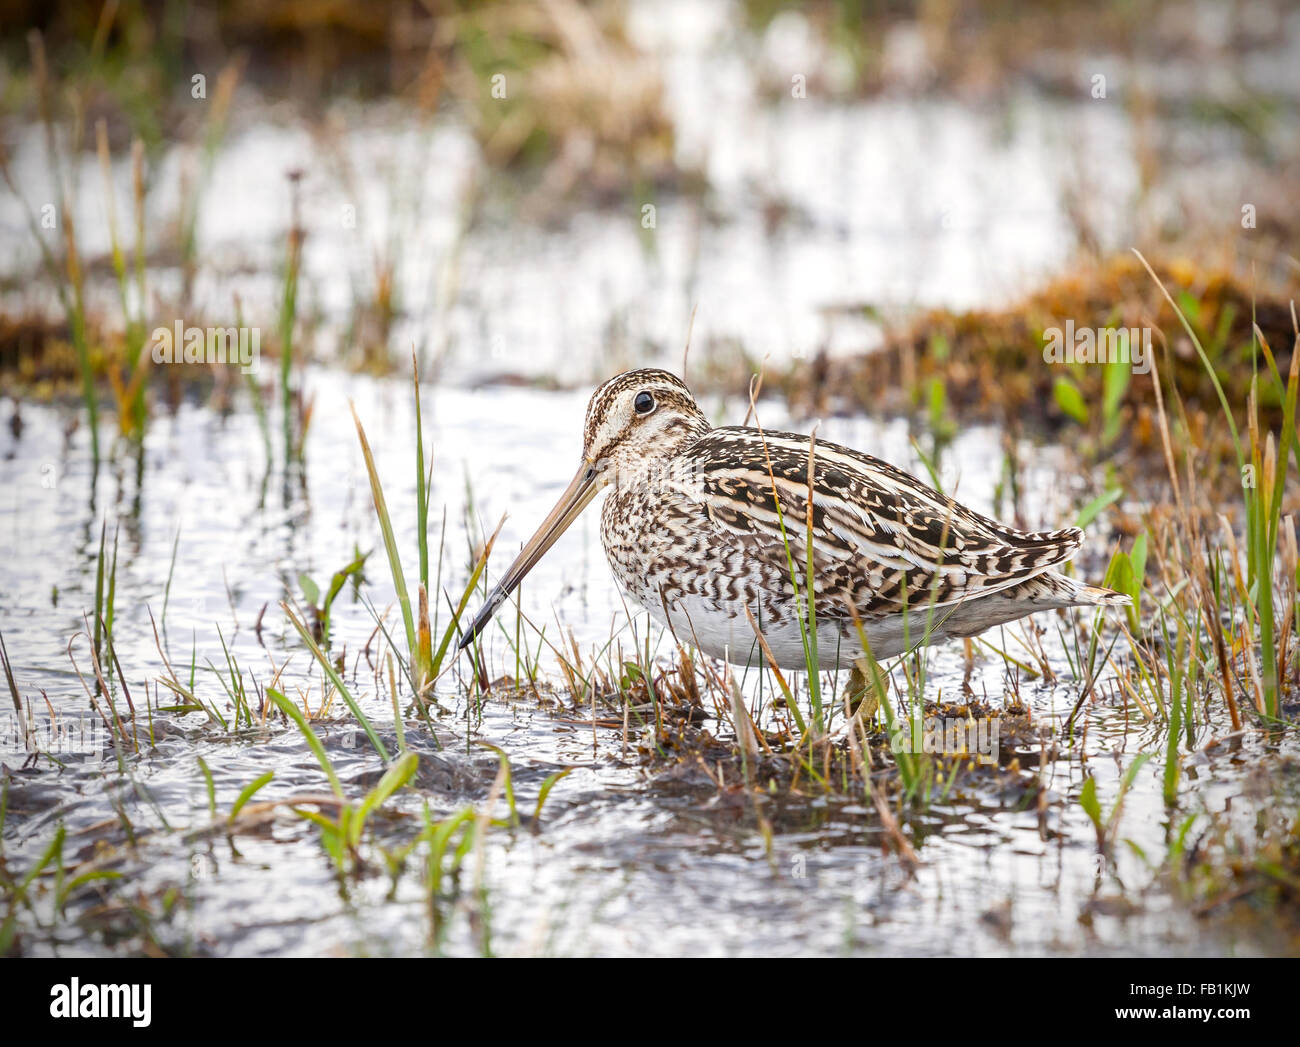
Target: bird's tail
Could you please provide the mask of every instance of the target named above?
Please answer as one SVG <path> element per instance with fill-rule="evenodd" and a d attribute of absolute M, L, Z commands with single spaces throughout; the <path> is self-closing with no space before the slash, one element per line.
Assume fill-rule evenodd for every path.
<path fill-rule="evenodd" d="M 1019 598 L 1048 607 L 1095 606 L 1126 606 L 1132 603 L 1128 595 L 1104 587 L 1087 584 L 1053 571 L 1049 571 L 1031 578 L 1013 590 Z"/>
<path fill-rule="evenodd" d="M 1091 585 L 1080 584 L 1078 594 L 1081 598 L 1079 602 L 1083 605 L 1108 606 L 1128 606 L 1132 602 L 1129 595 L 1103 587 Z"/>

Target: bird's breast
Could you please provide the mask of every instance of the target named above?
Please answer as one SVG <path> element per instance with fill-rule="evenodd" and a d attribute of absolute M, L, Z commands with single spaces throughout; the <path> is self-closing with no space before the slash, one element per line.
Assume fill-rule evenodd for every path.
<path fill-rule="evenodd" d="M 602 512 L 601 539 L 611 568 L 619 584 L 644 607 L 662 618 L 664 605 L 690 604 L 697 613 L 736 616 L 747 629 L 744 607 L 764 606 L 772 616 L 785 614 L 784 602 L 794 600 L 790 580 L 746 547 L 746 539 L 719 523 L 705 498 L 680 485 L 645 486 L 620 484 L 607 496 Z"/>

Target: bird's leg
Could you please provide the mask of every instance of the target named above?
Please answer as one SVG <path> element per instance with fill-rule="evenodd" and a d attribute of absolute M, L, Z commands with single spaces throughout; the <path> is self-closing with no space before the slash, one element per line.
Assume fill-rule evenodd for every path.
<path fill-rule="evenodd" d="M 844 701 L 851 714 L 856 716 L 861 721 L 865 722 L 874 716 L 880 705 L 880 699 L 865 659 L 860 657 L 853 662 L 844 694 Z"/>

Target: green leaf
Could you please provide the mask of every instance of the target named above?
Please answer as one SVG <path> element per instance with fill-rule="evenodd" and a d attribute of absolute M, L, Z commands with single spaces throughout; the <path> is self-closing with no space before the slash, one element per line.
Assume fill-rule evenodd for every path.
<path fill-rule="evenodd" d="M 1127 591 L 1132 603 L 1127 610 L 1132 631 L 1137 634 L 1141 618 L 1140 604 L 1147 558 L 1147 537 L 1145 533 L 1136 538 L 1130 557 L 1132 579 L 1131 586 Z"/>
<path fill-rule="evenodd" d="M 1169 859 L 1168 863 L 1171 868 L 1175 868 L 1180 864 L 1185 848 L 1187 835 L 1199 816 L 1191 813 L 1181 824 L 1176 836 L 1169 846 Z"/>
<path fill-rule="evenodd" d="M 274 771 L 267 771 L 252 782 L 242 790 L 232 808 L 227 822 L 233 822 L 242 808 L 246 805 L 253 795 L 272 780 L 274 776 Z"/>
<path fill-rule="evenodd" d="M 1147 557 L 1147 536 L 1144 532 L 1135 540 L 1130 558 L 1134 577 L 1135 587 L 1131 594 L 1135 599 L 1140 592 L 1141 584 L 1144 577 Z"/>
<path fill-rule="evenodd" d="M 345 567 L 333 575 L 330 587 L 326 595 L 322 609 L 327 615 L 333 602 L 349 578 L 362 572 L 369 553 L 359 556 Z"/>
<path fill-rule="evenodd" d="M 1102 832 L 1103 825 L 1100 806 L 1097 799 L 1095 779 L 1089 775 L 1082 788 L 1079 801 L 1081 806 L 1099 832 Z"/>
<path fill-rule="evenodd" d="M 1151 757 L 1151 753 L 1144 753 L 1137 756 L 1126 771 L 1121 781 L 1119 791 L 1108 822 L 1108 826 L 1117 819 L 1125 796 L 1130 789 L 1139 771 Z"/>
<path fill-rule="evenodd" d="M 321 828 L 323 833 L 338 834 L 338 825 L 326 816 L 318 812 L 295 807 L 293 811 L 296 815 L 312 822 Z"/>
<path fill-rule="evenodd" d="M 1118 500 L 1124 493 L 1122 488 L 1116 487 L 1106 492 L 1094 499 L 1081 510 L 1076 518 L 1075 525 L 1080 528 L 1085 528 L 1094 521 L 1103 510 Z"/>
<path fill-rule="evenodd" d="M 644 679 L 644 674 L 639 666 L 635 662 L 624 661 L 624 672 L 620 682 L 621 686 L 624 690 L 628 690 L 638 682 Z"/>
<path fill-rule="evenodd" d="M 104 880 L 117 880 L 122 878 L 122 873 L 114 870 L 99 869 L 92 870 L 74 878 L 63 887 L 57 900 L 57 906 L 61 912 L 67 900 L 79 888 L 89 883 Z"/>
<path fill-rule="evenodd" d="M 929 386 L 929 413 L 931 422 L 935 423 L 942 419 L 945 413 L 947 400 L 946 387 L 940 379 L 932 379 Z"/>
<path fill-rule="evenodd" d="M 517 812 L 510 763 L 507 754 L 499 747 L 484 741 L 477 741 L 479 746 L 489 749 L 497 754 L 504 776 L 504 791 L 510 814 L 510 825 L 519 826 L 519 820 Z"/>
<path fill-rule="evenodd" d="M 1132 374 L 1132 364 L 1121 360 L 1111 360 L 1105 365 L 1104 378 L 1103 407 L 1107 418 L 1113 415 L 1117 409 L 1130 383 Z"/>
<path fill-rule="evenodd" d="M 417 650 L 416 626 L 399 554 L 380 479 L 364 429 L 353 405 L 349 403 L 370 482 L 372 497 L 384 544 L 408 642 L 408 657 Z"/>
<path fill-rule="evenodd" d="M 198 760 L 198 764 L 204 777 L 210 816 L 215 820 L 216 815 L 215 788 L 212 775 L 204 759 L 200 756 Z M 191 707 L 170 707 L 165 711 L 177 711 L 183 709 L 187 710 Z"/>
<path fill-rule="evenodd" d="M 58 860 L 58 868 L 61 868 L 61 862 L 62 850 L 66 832 L 64 825 L 60 822 L 57 828 L 53 839 L 37 864 L 32 867 L 18 886 L 18 893 L 24 893 L 27 888 L 51 861 Z"/>
<path fill-rule="evenodd" d="M 410 781 L 418 768 L 418 755 L 413 752 L 407 752 L 390 766 L 377 784 L 365 797 L 351 826 L 351 840 L 353 847 L 358 843 L 366 820 L 370 814 Z"/>
<path fill-rule="evenodd" d="M 574 767 L 570 767 L 554 773 L 545 779 L 540 788 L 532 825 L 535 831 L 539 825 L 542 810 L 551 790 L 557 782 L 573 772 Z"/>
<path fill-rule="evenodd" d="M 1112 360 L 1107 363 L 1103 378 L 1103 417 L 1105 421 L 1104 442 L 1109 444 L 1118 436 L 1121 420 L 1119 409 L 1132 377 L 1132 364 L 1116 360 Z M 1129 341 L 1126 331 L 1123 335 L 1125 343 Z"/>
<path fill-rule="evenodd" d="M 345 857 L 341 835 L 331 827 L 327 828 L 322 826 L 321 838 L 322 844 L 335 862 L 336 866 L 342 869 Z"/>
<path fill-rule="evenodd" d="M 390 759 L 386 748 L 356 701 L 353 697 L 333 664 L 321 649 L 305 625 L 288 605 L 282 602 L 282 608 L 293 625 L 366 733 L 372 745 L 386 763 Z"/>
<path fill-rule="evenodd" d="M 314 608 L 319 606 L 320 592 L 318 587 L 314 581 L 304 573 L 299 573 L 298 580 L 305 598 L 309 605 Z"/>
<path fill-rule="evenodd" d="M 1122 842 L 1129 847 L 1132 852 L 1147 865 L 1150 865 L 1149 859 L 1141 846 L 1133 840 L 1126 837 Z"/>
<path fill-rule="evenodd" d="M 1053 395 L 1057 404 L 1065 414 L 1081 424 L 1087 425 L 1089 417 L 1089 412 L 1086 404 L 1077 386 L 1069 379 L 1063 376 L 1057 378 L 1053 387 Z"/>
<path fill-rule="evenodd" d="M 1123 551 L 1118 549 L 1113 553 L 1103 578 L 1102 585 L 1127 593 L 1132 580 L 1132 567 L 1129 555 Z"/>
<path fill-rule="evenodd" d="M 272 688 L 267 688 L 267 694 L 286 716 L 295 722 L 328 778 L 334 793 L 341 801 L 344 795 L 341 785 L 318 737 L 296 705 L 288 700 L 282 693 Z"/>
<path fill-rule="evenodd" d="M 1136 633 L 1139 627 L 1138 600 L 1141 588 L 1141 577 L 1136 574 L 1131 556 L 1120 550 L 1116 550 L 1103 577 L 1102 585 L 1130 596 L 1131 603 L 1126 609 L 1131 629 Z"/>

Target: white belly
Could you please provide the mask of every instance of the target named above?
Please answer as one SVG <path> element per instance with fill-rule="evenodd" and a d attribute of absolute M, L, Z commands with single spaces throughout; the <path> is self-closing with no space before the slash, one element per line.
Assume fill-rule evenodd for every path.
<path fill-rule="evenodd" d="M 758 642 L 752 625 L 743 605 L 720 608 L 717 604 L 699 597 L 686 596 L 670 606 L 670 619 L 665 619 L 663 605 L 645 606 L 654 619 L 670 629 L 678 641 L 695 647 L 707 654 L 737 665 L 767 666 L 768 659 Z M 798 619 L 768 620 L 751 611 L 756 622 L 762 620 L 762 633 L 772 657 L 781 669 L 805 670 L 808 664 Z M 882 661 L 919 645 L 925 631 L 924 615 L 913 615 L 906 639 L 901 616 L 874 623 L 864 629 L 874 657 Z M 841 631 L 839 623 L 822 619 L 817 624 L 817 659 L 820 670 L 847 668 L 864 653 L 855 629 Z M 937 630 L 929 639 L 932 643 L 946 635 Z"/>
<path fill-rule="evenodd" d="M 1051 596 L 1040 602 L 1028 602 L 1008 594 L 995 594 L 988 598 L 932 609 L 919 608 L 908 615 L 892 615 L 863 627 L 873 656 L 881 662 L 918 647 L 957 637 L 967 637 L 1057 605 Z M 743 604 L 721 606 L 697 596 L 686 596 L 670 606 L 671 620 L 666 622 L 662 604 L 646 607 L 657 621 L 669 626 L 678 640 L 696 647 L 705 653 L 737 665 L 766 666 L 769 661 L 758 642 Z M 820 670 L 848 668 L 864 653 L 856 627 L 823 617 L 817 623 L 817 660 Z M 796 618 L 770 619 L 754 614 L 774 661 L 781 669 L 806 670 L 808 662 L 799 622 Z"/>

